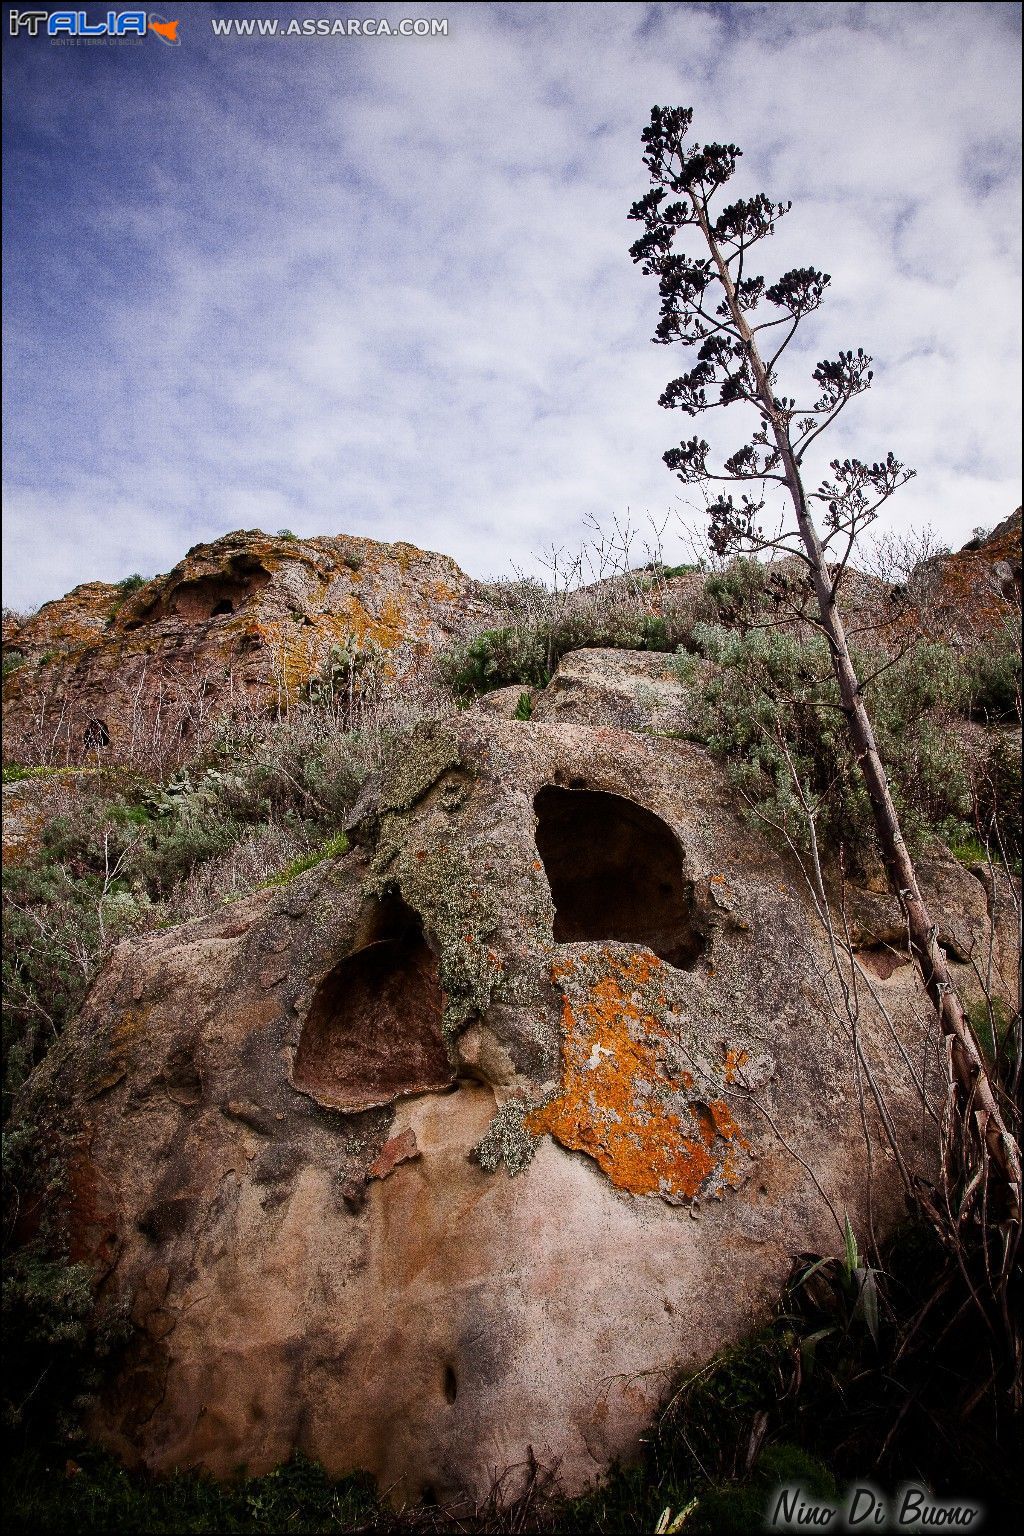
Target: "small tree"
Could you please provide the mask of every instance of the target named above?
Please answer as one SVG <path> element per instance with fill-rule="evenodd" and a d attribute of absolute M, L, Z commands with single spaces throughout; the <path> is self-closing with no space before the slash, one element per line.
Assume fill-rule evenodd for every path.
<path fill-rule="evenodd" d="M 852 459 L 831 461 L 831 477 L 808 493 L 802 470 L 809 450 L 853 398 L 871 386 L 871 359 L 860 348 L 821 362 L 813 369 L 814 401 L 805 405 L 779 393 L 778 365 L 802 321 L 820 307 L 831 278 L 812 268 L 791 269 L 770 285 L 747 269 L 749 251 L 769 235 L 789 207 L 760 194 L 711 211 L 742 153 L 735 145 L 685 145 L 693 109 L 653 107 L 643 138 L 652 187 L 629 211 L 645 230 L 630 250 L 634 260 L 660 281 L 661 313 L 654 340 L 696 348 L 695 366 L 668 384 L 659 402 L 691 416 L 745 402 L 757 418 L 749 439 L 725 460 L 719 472 L 709 467 L 710 444 L 695 435 L 663 456 L 684 484 L 754 482 L 756 493 L 718 494 L 709 506 L 711 544 L 717 553 L 779 551 L 798 556 L 807 569 L 858 763 L 864 776 L 888 881 L 906 919 L 911 950 L 949 1046 L 959 1127 L 965 1137 L 978 1134 L 979 1178 L 968 1181 L 963 1214 L 984 1182 L 990 1154 L 1006 1194 L 998 1216 L 1005 1237 L 1001 1270 L 1006 1279 L 1020 1232 L 1021 1166 L 1018 1144 L 1007 1125 L 953 981 L 901 829 L 837 603 L 843 575 L 860 533 L 877 517 L 879 507 L 914 474 L 892 456 L 871 464 Z M 761 524 L 767 486 L 774 481 L 787 493 L 793 510 L 772 534 Z M 675 249 L 678 236 L 691 228 L 700 240 L 701 254 L 691 256 Z M 820 534 L 811 510 L 815 501 L 823 508 L 824 537 Z M 771 308 L 768 319 L 752 318 L 763 303 Z M 765 336 L 773 350 L 763 357 L 759 337 Z"/>

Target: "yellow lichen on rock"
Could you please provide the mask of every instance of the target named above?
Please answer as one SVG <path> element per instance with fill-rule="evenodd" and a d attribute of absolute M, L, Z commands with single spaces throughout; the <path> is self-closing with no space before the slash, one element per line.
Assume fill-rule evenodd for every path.
<path fill-rule="evenodd" d="M 587 984 L 575 1005 L 566 991 L 563 1005 L 564 1057 L 562 1085 L 557 1095 L 525 1117 L 526 1128 L 535 1134 L 548 1133 L 564 1146 L 590 1155 L 618 1188 L 635 1195 L 659 1195 L 672 1201 L 691 1200 L 702 1193 L 718 1194 L 723 1184 L 736 1187 L 741 1180 L 735 1150 L 749 1147 L 723 1098 L 696 1098 L 693 1072 L 671 1065 L 672 1039 L 663 1021 L 666 998 L 660 983 L 666 966 L 651 953 L 623 955 L 609 949 L 601 953 L 603 975 Z M 568 959 L 552 968 L 555 981 L 580 980 L 576 962 Z"/>

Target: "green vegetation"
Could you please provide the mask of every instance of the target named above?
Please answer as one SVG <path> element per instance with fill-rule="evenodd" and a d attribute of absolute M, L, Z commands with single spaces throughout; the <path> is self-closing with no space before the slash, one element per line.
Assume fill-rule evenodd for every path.
<path fill-rule="evenodd" d="M 59 775 L 71 776 L 92 773 L 96 770 L 89 766 L 39 765 L 4 764 L 2 771 L 3 784 L 14 783 L 27 779 L 42 778 Z"/>
<path fill-rule="evenodd" d="M 26 659 L 21 652 L 13 649 L 5 652 L 2 658 L 2 683 L 6 681 L 17 670 L 24 665 Z"/>
<path fill-rule="evenodd" d="M 224 1484 L 193 1474 L 157 1479 L 127 1472 L 111 1458 L 91 1450 L 81 1450 L 73 1461 L 28 1454 L 14 1464 L 7 1485 L 7 1529 L 42 1536 L 73 1531 L 84 1536 L 107 1536 L 111 1532 L 137 1533 L 141 1536 L 183 1536 L 187 1533 L 207 1533 L 211 1536 L 234 1532 L 315 1533 L 338 1531 L 388 1531 L 398 1524 L 378 1503 L 362 1479 L 333 1482 L 315 1465 L 299 1457 L 268 1475 Z"/>
<path fill-rule="evenodd" d="M 813 813 L 820 843 L 860 863 L 876 844 L 874 817 L 854 754 L 825 640 L 792 618 L 779 623 L 779 607 L 799 602 L 800 590 L 753 560 L 736 560 L 725 572 L 709 577 L 689 645 L 710 665 L 698 689 L 695 726 L 699 739 L 729 764 L 732 780 L 755 813 L 801 845 L 807 840 L 807 812 Z M 965 750 L 966 721 L 1019 718 L 1020 650 L 1006 627 L 992 641 L 971 651 L 948 642 L 919 640 L 889 652 L 881 646 L 854 654 L 905 837 L 916 848 L 936 834 L 957 850 L 992 849 L 1019 864 L 1021 847 L 1019 739 L 1006 734 L 989 743 L 983 754 Z M 682 682 L 694 683 L 693 658 L 683 651 L 675 663 Z"/>
<path fill-rule="evenodd" d="M 987 1061 L 991 1065 L 997 1063 L 1001 1055 L 1011 1055 L 1014 1048 L 1012 1033 L 1014 1022 L 1003 999 L 993 997 L 979 999 L 968 1005 L 965 1010 Z M 1006 1062 L 1007 1078 L 1011 1076 L 1014 1063 L 1010 1060 Z"/>
<path fill-rule="evenodd" d="M 343 832 L 324 842 L 318 847 L 292 861 L 283 869 L 262 883 L 260 888 L 268 888 L 286 885 L 300 875 L 329 858 L 339 857 L 349 850 L 349 840 Z"/>
<path fill-rule="evenodd" d="M 516 616 L 517 601 L 509 604 L 516 622 L 484 631 L 438 658 L 442 680 L 462 704 L 481 694 L 515 684 L 530 688 L 545 688 L 565 653 L 584 648 L 605 648 L 673 652 L 687 631 L 689 611 L 666 599 L 657 612 L 641 588 L 621 581 L 608 584 L 608 590 L 590 589 L 559 599 L 538 589 L 529 594 L 525 612 Z"/>
<path fill-rule="evenodd" d="M 457 698 L 464 700 L 514 683 L 542 689 L 550 679 L 552 666 L 546 637 L 541 631 L 509 627 L 484 632 L 473 639 L 460 651 L 449 653 L 442 658 L 443 676 Z"/>
<path fill-rule="evenodd" d="M 127 598 L 147 584 L 147 578 L 138 573 L 133 573 L 118 582 L 116 588 L 122 600 Z"/>
<path fill-rule="evenodd" d="M 1021 716 L 1021 640 L 1019 623 L 1007 619 L 966 661 L 967 707 L 972 718 L 990 723 L 1019 721 Z"/>

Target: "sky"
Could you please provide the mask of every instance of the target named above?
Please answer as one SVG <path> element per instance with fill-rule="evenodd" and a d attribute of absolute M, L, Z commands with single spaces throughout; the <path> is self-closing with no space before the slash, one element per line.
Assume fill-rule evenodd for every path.
<path fill-rule="evenodd" d="M 861 345 L 875 357 L 875 384 L 824 438 L 807 474 L 816 484 L 833 457 L 881 458 L 890 449 L 918 475 L 883 512 L 886 530 L 929 526 L 954 547 L 1020 504 L 1019 7 L 999 4 L 577 4 L 341 3 L 169 5 L 163 19 L 180 17 L 179 44 L 55 46 L 45 37 L 4 36 L 4 603 L 28 610 L 84 581 L 168 571 L 191 545 L 242 527 L 403 540 L 450 554 L 477 577 L 532 570 L 545 548 L 578 549 L 591 524 L 665 525 L 665 557 L 685 558 L 695 496 L 666 470 L 661 454 L 696 429 L 726 450 L 740 446 L 750 427 L 742 406 L 695 423 L 656 404 L 665 383 L 689 365 L 685 351 L 651 344 L 658 313 L 657 284 L 630 261 L 629 205 L 647 189 L 640 135 L 653 103 L 694 107 L 694 139 L 734 142 L 745 151 L 729 197 L 763 191 L 794 206 L 760 250 L 765 275 L 812 264 L 833 275 L 828 304 L 802 327 L 781 380 L 799 398 L 815 361 Z M 246 19 L 447 19 L 443 36 L 215 37 L 211 20 Z"/>

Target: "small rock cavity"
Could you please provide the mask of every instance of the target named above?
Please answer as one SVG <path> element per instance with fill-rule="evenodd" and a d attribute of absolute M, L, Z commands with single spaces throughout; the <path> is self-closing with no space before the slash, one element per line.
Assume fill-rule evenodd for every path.
<path fill-rule="evenodd" d="M 548 785 L 539 790 L 534 803 L 538 821 L 536 840 L 555 904 L 554 937 L 556 942 L 589 942 L 607 940 L 644 945 L 670 965 L 691 970 L 707 946 L 694 912 L 692 885 L 684 876 L 682 849 L 674 833 L 660 817 L 627 798 L 608 792 Z"/>
<path fill-rule="evenodd" d="M 292 1072 L 293 1085 L 326 1106 L 354 1113 L 393 1102 L 397 1097 L 448 1088 L 454 1076 L 442 1039 L 443 998 L 435 958 L 424 939 L 419 918 L 398 896 L 375 902 L 362 925 L 363 943 L 328 972 L 315 991 L 299 1040 Z"/>

